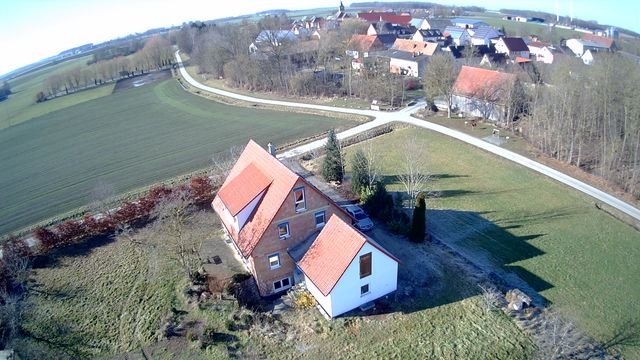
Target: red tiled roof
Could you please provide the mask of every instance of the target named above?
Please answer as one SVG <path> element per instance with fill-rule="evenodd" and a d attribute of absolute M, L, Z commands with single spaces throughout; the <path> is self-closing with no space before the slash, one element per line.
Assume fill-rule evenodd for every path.
<path fill-rule="evenodd" d="M 532 60 L 530 59 L 519 56 L 516 56 L 515 61 L 517 63 L 521 63 L 532 62 Z"/>
<path fill-rule="evenodd" d="M 238 233 L 234 232 L 233 224 L 224 224 L 238 247 L 244 256 L 249 256 L 274 218 L 286 198 L 291 192 L 296 182 L 300 177 L 288 168 L 254 141 L 250 140 L 231 171 L 212 203 L 214 210 L 220 215 L 223 211 L 223 206 L 230 207 L 223 199 L 230 199 L 224 195 L 228 193 L 232 196 L 249 197 L 240 194 L 241 190 L 239 184 L 243 184 L 254 190 L 260 185 L 251 185 L 253 181 L 243 177 L 252 174 L 261 173 L 272 181 L 267 188 L 261 202 L 252 215 Z M 243 172 L 251 165 L 257 169 Z M 247 200 L 237 200 L 238 204 Z M 258 184 L 264 184 L 258 180 Z M 241 177 L 240 181 L 235 179 Z M 230 192 L 235 189 L 235 193 Z M 227 200 L 231 203 L 235 201 Z"/>
<path fill-rule="evenodd" d="M 365 243 L 369 243 L 394 260 L 398 262 L 396 258 L 383 248 L 337 216 L 332 216 L 304 256 L 298 263 L 298 265 L 308 279 L 326 296 L 330 293 L 354 259 Z"/>
<path fill-rule="evenodd" d="M 385 50 L 384 44 L 380 41 L 376 35 L 361 35 L 357 34 L 353 35 L 347 46 L 347 50 L 353 50 L 357 51 L 368 52 L 374 50 Z"/>
<path fill-rule="evenodd" d="M 459 95 L 472 97 L 482 95 L 490 95 L 499 97 L 499 91 L 503 84 L 515 81 L 517 77 L 513 74 L 505 73 L 497 71 L 480 68 L 466 66 L 462 66 L 458 76 L 454 85 L 454 93 Z M 496 99 L 486 99 L 489 100 L 498 100 Z"/>
<path fill-rule="evenodd" d="M 368 22 L 377 22 L 381 21 L 390 23 L 395 24 L 404 25 L 408 25 L 411 21 L 412 18 L 411 15 L 399 15 L 394 13 L 378 12 L 369 12 L 365 13 L 358 13 L 358 17 Z"/>
<path fill-rule="evenodd" d="M 272 179 L 259 170 L 252 162 L 236 176 L 219 190 L 218 195 L 232 215 L 235 216 L 244 208 L 259 194 L 271 184 Z"/>
<path fill-rule="evenodd" d="M 586 33 L 582 36 L 582 40 L 586 40 L 598 43 L 605 47 L 610 49 L 613 45 L 614 40 L 610 38 L 595 35 Z"/>
<path fill-rule="evenodd" d="M 438 48 L 438 44 L 436 43 L 418 41 L 403 39 L 396 39 L 393 45 L 393 49 L 407 52 L 416 53 L 432 56 L 436 52 Z"/>
<path fill-rule="evenodd" d="M 551 45 L 548 43 L 537 41 L 535 41 L 528 44 L 529 47 L 534 47 L 539 48 L 548 47 Z"/>

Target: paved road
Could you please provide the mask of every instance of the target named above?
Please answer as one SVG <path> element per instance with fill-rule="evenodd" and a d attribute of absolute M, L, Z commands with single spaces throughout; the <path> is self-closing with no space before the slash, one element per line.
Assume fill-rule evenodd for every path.
<path fill-rule="evenodd" d="M 187 72 L 182 63 L 179 52 L 175 53 L 180 69 L 180 73 L 189 84 L 197 88 L 220 95 L 255 103 L 311 109 L 368 116 L 375 119 L 337 134 L 338 139 L 342 139 L 394 121 L 406 123 L 441 133 L 480 148 L 484 150 L 507 159 L 552 178 L 562 183 L 580 191 L 627 214 L 640 222 L 640 209 L 633 206 L 611 195 L 556 170 L 513 152 L 458 131 L 433 123 L 412 117 L 411 113 L 424 106 L 424 102 L 420 102 L 412 107 L 408 107 L 396 112 L 383 112 L 342 108 L 320 105 L 291 102 L 256 98 L 210 87 L 202 84 L 193 79 Z M 278 158 L 289 158 L 322 147 L 326 140 L 323 139 L 299 146 L 278 155 Z"/>

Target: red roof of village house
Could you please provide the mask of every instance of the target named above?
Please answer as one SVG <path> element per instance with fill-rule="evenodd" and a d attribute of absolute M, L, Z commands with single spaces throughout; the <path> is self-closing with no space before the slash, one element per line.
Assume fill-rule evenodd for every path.
<path fill-rule="evenodd" d="M 394 13 L 378 12 L 367 12 L 365 13 L 358 13 L 358 17 L 366 21 L 371 22 L 377 22 L 381 21 L 390 23 L 395 24 L 403 25 L 407 25 L 411 22 L 412 18 L 410 15 L 399 15 Z"/>
<path fill-rule="evenodd" d="M 437 51 L 438 47 L 437 43 L 426 42 L 404 39 L 396 39 L 392 47 L 393 49 L 408 52 L 421 54 L 431 56 Z"/>
<path fill-rule="evenodd" d="M 518 56 L 516 56 L 515 61 L 517 63 L 523 63 L 532 62 L 532 60 L 524 57 Z"/>
<path fill-rule="evenodd" d="M 512 82 L 516 80 L 516 76 L 512 74 L 480 68 L 466 66 L 462 66 L 458 76 L 454 85 L 454 92 L 459 95 L 467 96 L 490 95 L 491 92 L 494 96 L 495 95 L 502 85 L 508 82 Z"/>
<path fill-rule="evenodd" d="M 610 49 L 613 45 L 614 40 L 610 38 L 595 35 L 586 33 L 582 34 L 582 39 L 590 41 L 595 42 L 604 46 L 605 47 Z"/>
<path fill-rule="evenodd" d="M 298 265 L 308 279 L 326 296 L 331 292 L 346 270 L 358 253 L 367 242 L 379 250 L 387 255 L 395 261 L 400 262 L 392 255 L 382 247 L 337 216 L 332 216 L 304 256 L 298 263 Z"/>
<path fill-rule="evenodd" d="M 384 44 L 380 41 L 376 35 L 363 35 L 357 34 L 352 36 L 347 46 L 347 49 L 352 50 L 364 52 L 368 52 L 374 50 L 384 50 L 385 48 Z"/>
<path fill-rule="evenodd" d="M 247 221 L 238 234 L 234 230 L 232 224 L 224 224 L 238 247 L 244 256 L 249 256 L 261 238 L 295 184 L 300 177 L 251 139 L 242 153 L 213 201 L 212 206 L 216 212 L 222 213 L 224 208 L 231 209 L 244 208 L 254 197 L 249 200 L 249 195 L 243 195 L 243 191 L 254 192 L 265 183 L 264 179 L 257 181 L 248 178 L 248 176 L 262 176 L 271 180 L 261 201 L 254 213 Z"/>
<path fill-rule="evenodd" d="M 252 163 L 242 170 L 239 175 L 235 177 L 224 186 L 220 190 L 217 195 L 220 197 L 227 208 L 233 216 L 237 215 L 240 211 L 248 205 L 253 199 L 270 185 L 273 179 L 262 172 Z"/>

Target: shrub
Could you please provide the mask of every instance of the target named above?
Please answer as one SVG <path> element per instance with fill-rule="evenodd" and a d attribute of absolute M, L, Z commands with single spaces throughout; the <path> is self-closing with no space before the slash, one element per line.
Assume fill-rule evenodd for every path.
<path fill-rule="evenodd" d="M 425 237 L 426 225 L 426 221 L 425 217 L 426 213 L 426 204 L 424 192 L 420 192 L 417 197 L 415 206 L 413 212 L 412 222 L 411 229 L 409 236 L 410 240 L 414 242 L 423 242 Z"/>
<path fill-rule="evenodd" d="M 70 244 L 79 238 L 85 236 L 86 232 L 85 226 L 81 222 L 74 220 L 70 220 L 59 224 L 55 227 L 57 233 L 58 239 L 56 246 L 61 246 Z"/>
<path fill-rule="evenodd" d="M 342 155 L 339 142 L 336 135 L 335 130 L 331 129 L 328 134 L 327 144 L 325 146 L 325 158 L 323 162 L 322 171 L 323 176 L 326 181 L 331 181 L 342 182 L 344 174 L 343 171 Z"/>
<path fill-rule="evenodd" d="M 293 302 L 294 306 L 297 308 L 301 309 L 305 309 L 313 307 L 315 304 L 315 300 L 309 292 L 305 291 L 303 292 L 299 292 L 295 298 Z"/>
<path fill-rule="evenodd" d="M 368 186 L 368 160 L 362 150 L 357 150 L 353 155 L 351 161 L 352 174 L 351 179 L 351 189 L 354 194 L 360 195 Z"/>
<path fill-rule="evenodd" d="M 213 200 L 213 187 L 210 182 L 208 177 L 204 176 L 191 178 L 189 186 L 193 199 L 195 203 L 207 203 Z"/>
<path fill-rule="evenodd" d="M 46 101 L 47 99 L 47 98 L 43 91 L 39 91 L 35 96 L 35 99 L 34 99 L 36 103 L 40 103 Z"/>
<path fill-rule="evenodd" d="M 51 230 L 43 227 L 39 227 L 34 230 L 33 234 L 36 239 L 40 241 L 41 246 L 46 250 L 52 249 L 58 244 L 59 238 L 57 234 Z"/>
<path fill-rule="evenodd" d="M 386 221 L 392 218 L 394 205 L 393 198 L 387 191 L 383 184 L 378 182 L 370 189 L 365 189 L 361 195 L 361 201 L 365 210 L 371 217 Z"/>

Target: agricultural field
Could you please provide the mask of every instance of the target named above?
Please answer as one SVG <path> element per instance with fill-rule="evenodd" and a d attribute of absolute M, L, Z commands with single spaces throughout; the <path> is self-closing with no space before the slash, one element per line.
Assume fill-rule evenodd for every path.
<path fill-rule="evenodd" d="M 42 103 L 36 104 L 34 99 L 36 94 L 42 90 L 44 81 L 50 76 L 54 74 L 63 72 L 78 66 L 85 67 L 88 60 L 90 60 L 91 56 L 85 56 L 79 58 L 66 61 L 39 69 L 9 81 L 12 90 L 12 94 L 8 100 L 0 102 L 0 130 L 49 113 L 71 106 L 98 98 L 110 95 L 113 89 L 113 84 L 109 84 L 50 100 Z"/>
<path fill-rule="evenodd" d="M 428 227 L 431 233 L 482 267 L 498 269 L 507 274 L 516 274 L 540 294 L 545 301 L 559 309 L 577 324 L 587 335 L 621 353 L 627 358 L 640 358 L 640 350 L 637 346 L 640 306 L 640 284 L 637 280 L 640 273 L 640 233 L 594 206 L 594 200 L 543 176 L 476 149 L 471 146 L 429 131 L 411 128 L 396 131 L 373 140 L 374 146 L 382 152 L 380 165 L 390 191 L 402 191 L 395 179 L 402 163 L 400 150 L 407 135 L 417 134 L 419 143 L 426 148 L 429 170 L 434 176 L 428 190 L 434 194 L 428 199 L 427 208 Z M 358 146 L 347 148 L 347 159 Z"/>
<path fill-rule="evenodd" d="M 574 37 L 581 37 L 581 33 L 569 29 L 549 28 L 547 24 L 527 23 L 505 20 L 499 17 L 487 16 L 476 16 L 472 18 L 481 20 L 501 31 L 504 26 L 507 36 L 521 37 L 525 38 L 530 35 L 538 35 L 541 40 L 551 42 L 557 45 L 561 39 L 566 39 Z"/>
<path fill-rule="evenodd" d="M 345 127 L 351 123 L 347 120 L 304 114 L 272 111 L 255 107 L 235 107 L 222 104 L 185 92 L 174 79 L 121 91 L 36 118 L 0 131 L 1 155 L 0 168 L 8 170 L 0 172 L 0 190 L 2 207 L 0 211 L 0 234 L 5 234 L 87 204 L 90 191 L 99 180 L 112 184 L 117 193 L 122 193 L 209 166 L 211 155 L 223 152 L 234 146 L 243 145 L 251 138 L 262 144 L 270 142 L 280 145 L 333 128 Z"/>

